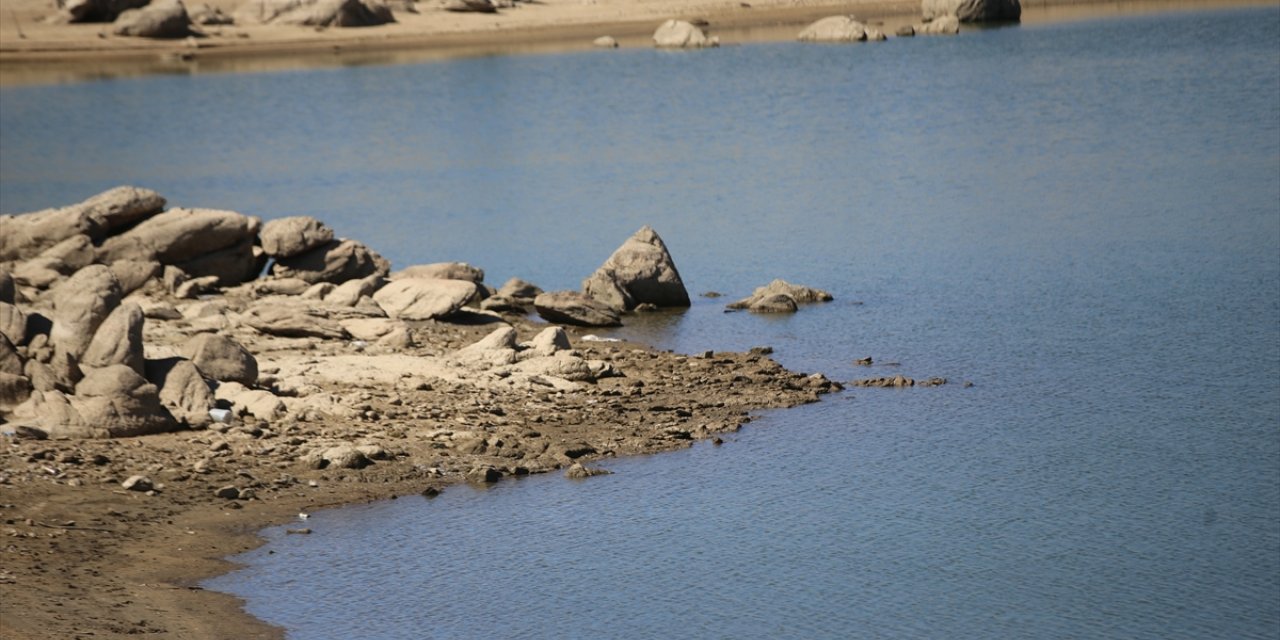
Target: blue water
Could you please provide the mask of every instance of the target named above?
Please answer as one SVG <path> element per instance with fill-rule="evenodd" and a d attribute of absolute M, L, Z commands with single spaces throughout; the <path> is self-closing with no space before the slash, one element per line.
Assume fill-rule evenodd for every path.
<path fill-rule="evenodd" d="M 854 390 L 801 409 L 769 413 L 722 446 L 604 464 L 616 474 L 576 483 L 550 476 L 319 513 L 308 537 L 268 530 L 269 545 L 239 558 L 249 567 L 209 584 L 247 597 L 249 612 L 289 628 L 290 638 L 971 638 L 1280 638 L 1280 7 L 1267 7 L 1006 28 L 850 47 L 755 44 L 687 54 L 634 50 L 261 74 L 151 78 L 0 90 L 0 210 L 12 212 L 71 202 L 121 182 L 154 187 L 178 205 L 227 208 L 268 217 L 313 214 L 399 264 L 462 259 L 486 268 L 493 285 L 518 275 L 548 288 L 573 288 L 637 227 L 651 223 L 665 238 L 690 289 L 739 296 L 777 276 L 834 291 L 837 300 L 784 318 L 720 313 L 724 300 L 697 298 L 688 313 L 638 317 L 616 333 L 687 352 L 771 345 L 786 366 L 842 378 L 899 373 L 975 383 L 904 391 Z M 901 366 L 854 367 L 866 355 Z"/>

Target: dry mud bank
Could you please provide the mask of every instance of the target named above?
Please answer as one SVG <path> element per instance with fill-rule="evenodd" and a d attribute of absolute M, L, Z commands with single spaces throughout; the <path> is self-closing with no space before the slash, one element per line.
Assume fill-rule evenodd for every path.
<path fill-rule="evenodd" d="M 744 353 L 677 354 L 594 336 L 592 327 L 550 325 L 533 318 L 528 309 L 552 304 L 525 282 L 508 283 L 502 295 L 484 285 L 482 271 L 459 263 L 423 265 L 391 273 L 385 260 L 353 241 L 332 238 L 318 221 L 268 222 L 229 212 L 165 208 L 163 198 L 145 190 L 120 188 L 74 206 L 0 219 L 0 421 L 0 574 L 0 631 L 5 638 L 152 637 L 189 638 L 281 637 L 281 632 L 243 614 L 236 599 L 196 588 L 197 581 L 230 568 L 223 558 L 258 544 L 255 531 L 308 510 L 443 490 L 455 483 L 487 484 L 538 472 L 590 475 L 592 460 L 676 449 L 742 427 L 753 411 L 808 403 L 842 387 L 824 377 L 787 371 L 763 347 Z M 688 303 L 680 279 L 655 233 L 645 228 L 629 239 L 589 280 L 622 319 L 667 300 L 672 307 Z M 649 287 L 634 286 L 638 271 L 648 275 Z M 258 276 L 269 254 L 274 263 L 268 276 Z M 462 293 L 443 304 L 437 294 Z"/>

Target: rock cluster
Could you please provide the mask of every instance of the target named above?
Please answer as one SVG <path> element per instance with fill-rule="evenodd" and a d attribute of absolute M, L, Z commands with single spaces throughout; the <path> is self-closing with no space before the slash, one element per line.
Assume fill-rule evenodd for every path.
<path fill-rule="evenodd" d="M 653 36 L 654 46 L 660 48 L 699 48 L 718 47 L 720 43 L 717 37 L 708 37 L 702 29 L 688 21 L 671 19 L 666 21 L 657 28 Z"/>
<path fill-rule="evenodd" d="M 826 291 L 789 283 L 781 279 L 776 279 L 767 285 L 757 288 L 751 296 L 727 305 L 728 310 L 747 310 L 754 313 L 784 313 L 797 311 L 800 304 L 831 301 L 835 298 Z"/>

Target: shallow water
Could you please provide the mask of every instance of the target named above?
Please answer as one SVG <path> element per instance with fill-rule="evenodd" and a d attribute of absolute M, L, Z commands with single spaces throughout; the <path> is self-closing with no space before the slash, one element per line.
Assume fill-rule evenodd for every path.
<path fill-rule="evenodd" d="M 239 558 L 250 566 L 208 584 L 247 597 L 249 612 L 290 628 L 290 638 L 651 637 L 744 638 L 949 637 L 1276 638 L 1280 621 L 1280 7 L 983 30 L 955 38 L 896 40 L 873 46 L 752 45 L 695 53 L 628 51 L 194 78 L 172 77 L 0 90 L 0 210 L 17 211 L 73 201 L 120 182 L 154 187 L 178 205 L 220 207 L 269 216 L 312 214 L 379 249 L 396 264 L 462 259 L 487 268 L 491 284 L 519 275 L 548 288 L 573 288 L 629 234 L 646 222 L 663 234 L 692 293 L 716 290 L 735 298 L 777 276 L 834 291 L 838 300 L 785 318 L 721 313 L 723 301 L 699 298 L 687 313 L 637 317 L 617 333 L 683 351 L 772 345 L 784 365 L 841 379 L 886 374 L 947 377 L 953 384 L 934 389 L 850 391 L 813 406 L 767 414 L 724 445 L 604 464 L 616 474 L 578 483 L 551 476 L 314 514 L 309 537 L 268 530 L 269 545 Z M 854 367 L 866 355 L 897 366 Z"/>

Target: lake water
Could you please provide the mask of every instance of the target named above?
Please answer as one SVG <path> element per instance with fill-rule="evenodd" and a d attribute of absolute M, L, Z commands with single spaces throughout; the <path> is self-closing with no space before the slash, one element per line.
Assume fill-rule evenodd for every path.
<path fill-rule="evenodd" d="M 378 249 L 397 265 L 461 259 L 486 268 L 493 285 L 518 275 L 548 288 L 573 288 L 637 227 L 651 223 L 665 238 L 693 295 L 713 289 L 737 298 L 776 276 L 833 291 L 838 300 L 784 318 L 721 313 L 723 301 L 698 297 L 689 312 L 636 318 L 615 333 L 686 352 L 772 345 L 784 365 L 841 379 L 888 374 L 947 377 L 953 384 L 933 389 L 848 391 L 812 406 L 767 414 L 721 446 L 603 463 L 616 474 L 575 483 L 554 475 L 314 514 L 309 537 L 267 529 L 268 546 L 237 558 L 249 566 L 207 585 L 246 597 L 250 613 L 289 628 L 289 638 L 1276 638 L 1280 633 L 1280 8 L 1274 6 L 1002 28 L 860 46 L 757 44 L 690 53 L 632 50 L 475 59 L 418 65 L 122 80 L 0 90 L 0 211 L 13 212 L 72 202 L 121 182 L 154 187 L 177 205 L 226 208 L 269 217 L 311 214 Z M 863 355 L 899 366 L 854 367 Z"/>

